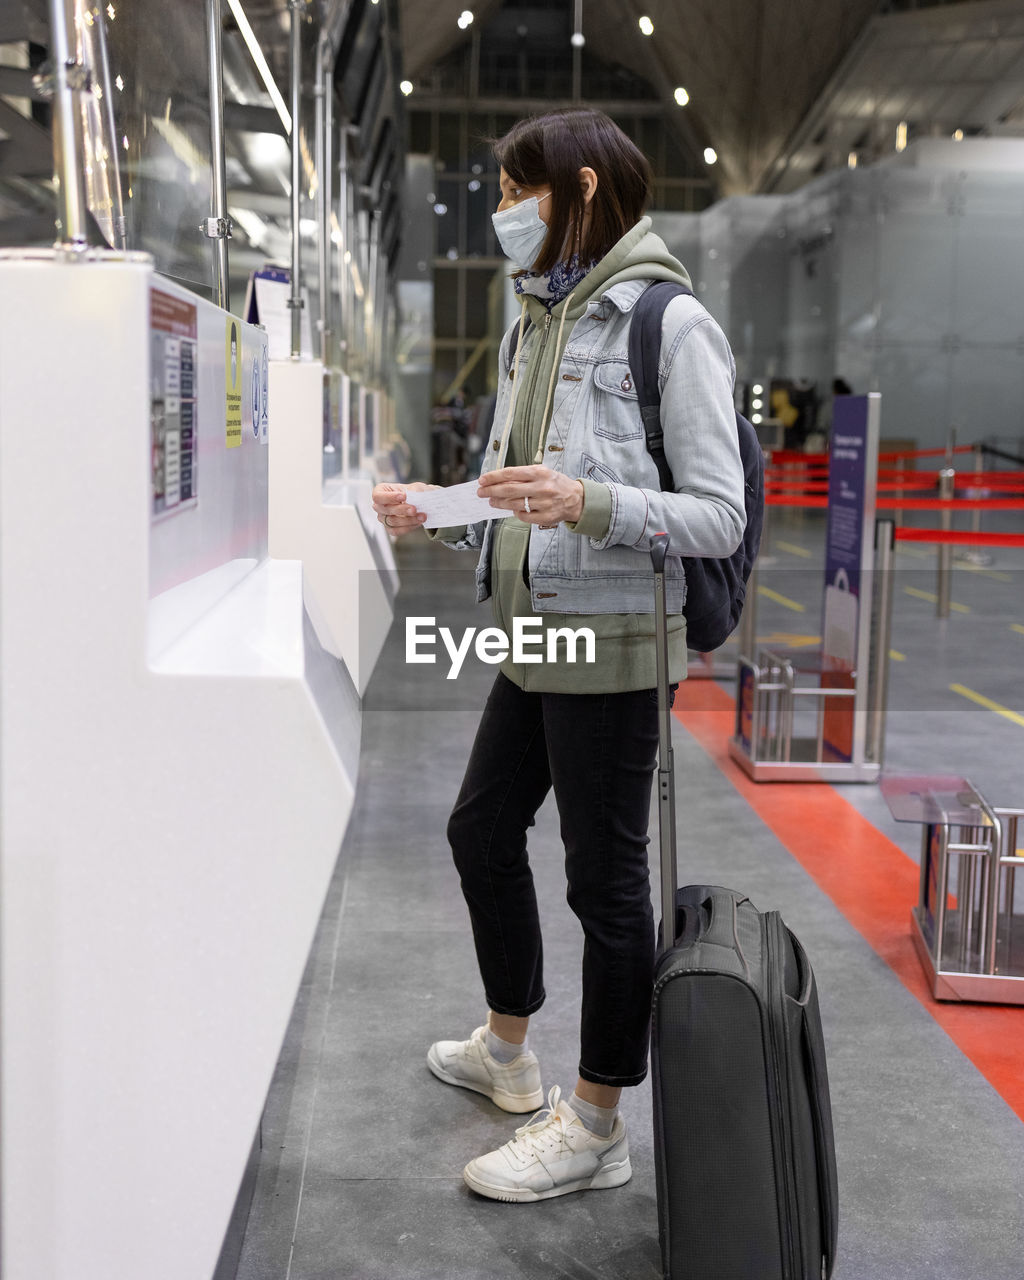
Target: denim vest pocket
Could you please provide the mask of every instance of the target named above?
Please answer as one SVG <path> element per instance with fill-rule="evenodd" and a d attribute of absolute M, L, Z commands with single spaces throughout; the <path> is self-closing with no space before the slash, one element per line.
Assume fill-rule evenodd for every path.
<path fill-rule="evenodd" d="M 584 451 L 581 457 L 581 477 L 607 483 L 623 483 L 622 478 L 606 464 Z"/>
<path fill-rule="evenodd" d="M 596 434 L 618 440 L 640 439 L 645 435 L 639 409 L 637 394 L 628 362 L 624 360 L 611 360 L 599 363 L 595 368 L 594 381 L 595 385 L 594 430 Z"/>

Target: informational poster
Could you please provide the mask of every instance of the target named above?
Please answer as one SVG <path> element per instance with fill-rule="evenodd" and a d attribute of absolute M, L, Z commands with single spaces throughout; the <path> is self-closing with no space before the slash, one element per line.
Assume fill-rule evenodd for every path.
<path fill-rule="evenodd" d="M 739 674 L 739 694 L 736 704 L 736 721 L 735 732 L 748 756 L 753 754 L 753 706 L 755 687 L 755 671 L 747 665 L 742 665 Z"/>
<path fill-rule="evenodd" d="M 268 443 L 268 397 L 269 381 L 268 352 L 266 346 L 261 345 L 252 358 L 250 385 L 251 427 L 253 438 L 263 444 Z"/>
<path fill-rule="evenodd" d="M 225 441 L 227 449 L 241 446 L 242 432 L 242 415 L 243 359 L 240 321 L 230 316 L 226 319 L 225 380 Z"/>
<path fill-rule="evenodd" d="M 197 500 L 197 479 L 196 468 L 198 423 L 196 382 L 197 366 L 197 306 L 153 288 L 150 293 L 151 409 L 151 459 L 152 519 L 158 519 L 195 504 Z"/>
<path fill-rule="evenodd" d="M 938 868 L 941 855 L 941 845 L 946 828 L 941 824 L 935 823 L 928 826 L 928 840 L 925 848 L 924 899 L 921 904 L 923 917 L 922 924 L 926 939 L 930 945 L 934 947 L 936 918 L 938 903 Z"/>
<path fill-rule="evenodd" d="M 291 357 L 291 339 L 292 311 L 289 305 L 291 294 L 290 269 L 269 264 L 253 272 L 250 277 L 243 314 L 248 322 L 261 325 L 267 332 L 270 358 L 285 360 Z M 303 289 L 300 323 L 300 337 L 301 355 L 303 359 L 313 359 L 312 333 L 308 292 Z"/>
<path fill-rule="evenodd" d="M 861 579 L 868 486 L 875 481 L 868 474 L 868 396 L 836 397 L 830 451 L 828 504 L 825 556 L 825 586 L 822 631 L 823 639 L 822 687 L 853 690 L 858 656 L 858 638 L 861 607 L 870 607 L 870 601 L 861 601 Z M 828 761 L 850 762 L 853 755 L 854 711 L 853 698 L 833 697 L 825 699 L 823 743 L 823 758 Z"/>

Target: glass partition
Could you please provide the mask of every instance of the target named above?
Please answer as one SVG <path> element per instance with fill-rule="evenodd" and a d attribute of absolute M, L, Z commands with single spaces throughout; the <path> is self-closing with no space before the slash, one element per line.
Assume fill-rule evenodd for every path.
<path fill-rule="evenodd" d="M 128 248 L 152 253 L 158 270 L 200 292 L 213 295 L 214 255 L 200 224 L 210 215 L 212 178 L 209 81 L 204 0 L 177 0 L 172 4 L 149 0 L 133 0 L 132 4 L 110 5 L 106 12 L 114 122 L 122 168 Z"/>
<path fill-rule="evenodd" d="M 124 247 L 124 225 L 120 182 L 118 146 L 114 134 L 113 96 L 114 90 L 107 51 L 106 29 L 112 22 L 113 5 L 107 12 L 93 0 L 75 0 L 72 10 L 73 43 L 70 51 L 72 59 L 87 70 L 89 77 L 89 90 L 74 93 L 81 140 L 81 155 L 86 203 L 102 238 L 111 247 Z"/>

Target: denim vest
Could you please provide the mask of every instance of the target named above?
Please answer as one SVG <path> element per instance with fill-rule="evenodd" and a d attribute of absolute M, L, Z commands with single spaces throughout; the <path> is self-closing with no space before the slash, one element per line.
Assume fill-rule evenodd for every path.
<path fill-rule="evenodd" d="M 717 324 L 694 297 L 675 298 L 665 312 L 659 373 L 666 454 L 677 488 L 674 493 L 662 492 L 655 463 L 649 454 L 627 356 L 628 333 L 632 309 L 649 280 L 629 280 L 614 284 L 590 302 L 572 328 L 558 362 L 550 422 L 544 440 L 543 464 L 570 476 L 607 484 L 612 498 L 609 527 L 601 538 L 583 537 L 562 523 L 551 529 L 531 528 L 528 572 L 533 610 L 573 614 L 654 612 L 653 576 L 649 557 L 650 535 L 661 530 L 669 532 L 671 552 L 666 565 L 666 600 L 669 613 L 681 613 L 687 592 L 680 556 L 726 556 L 738 546 L 745 523 L 743 481 L 732 400 L 735 369 L 730 349 Z M 530 385 L 532 368 L 537 387 L 546 388 L 554 352 L 556 322 L 528 329 L 519 358 L 518 377 L 522 388 Z M 509 370 L 510 330 L 503 340 L 499 359 L 500 385 L 483 471 L 498 465 L 497 449 L 515 388 Z M 490 597 L 493 520 L 469 526 L 454 548 L 480 548 L 476 577 L 478 601 Z M 516 405 L 516 415 L 534 410 L 543 394 Z"/>

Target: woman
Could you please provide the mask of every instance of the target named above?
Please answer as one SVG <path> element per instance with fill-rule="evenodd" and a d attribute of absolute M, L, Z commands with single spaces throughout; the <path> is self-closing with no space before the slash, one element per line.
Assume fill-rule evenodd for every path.
<path fill-rule="evenodd" d="M 718 326 L 691 296 L 675 298 L 665 313 L 660 366 L 665 450 L 678 491 L 663 493 L 647 446 L 626 353 L 631 309 L 651 280 L 690 281 L 643 215 L 652 181 L 646 159 L 605 114 L 575 108 L 520 122 L 495 147 L 502 196 L 493 223 L 502 248 L 518 269 L 513 282 L 523 302 L 514 359 L 511 330 L 501 346 L 499 394 L 478 493 L 515 516 L 436 532 L 451 547 L 479 550 L 478 599 L 492 598 L 497 624 L 511 635 L 513 618 L 540 618 L 546 628 L 589 627 L 596 636 L 594 662 L 502 663 L 484 713 L 447 831 L 469 911 L 490 1016 L 467 1041 L 438 1041 L 428 1052 L 428 1066 L 439 1079 L 483 1093 L 508 1112 L 533 1112 L 543 1101 L 538 1060 L 527 1044 L 528 1020 L 545 1002 L 537 910 L 525 834 L 548 791 L 554 789 L 565 847 L 568 900 L 584 929 L 580 1076 L 568 1101 L 553 1088 L 548 1107 L 501 1148 L 471 1161 L 463 1175 L 473 1191 L 501 1201 L 535 1200 L 627 1182 L 631 1173 L 624 1122 L 616 1111 L 622 1090 L 646 1077 L 654 939 L 646 845 L 657 733 L 650 535 L 669 532 L 670 679 L 685 677 L 684 579 L 679 556 L 725 556 L 737 548 L 744 528 L 743 482 L 734 417 L 732 355 Z M 405 492 L 429 486 L 383 484 L 372 493 L 377 517 L 398 537 L 423 524 Z"/>

